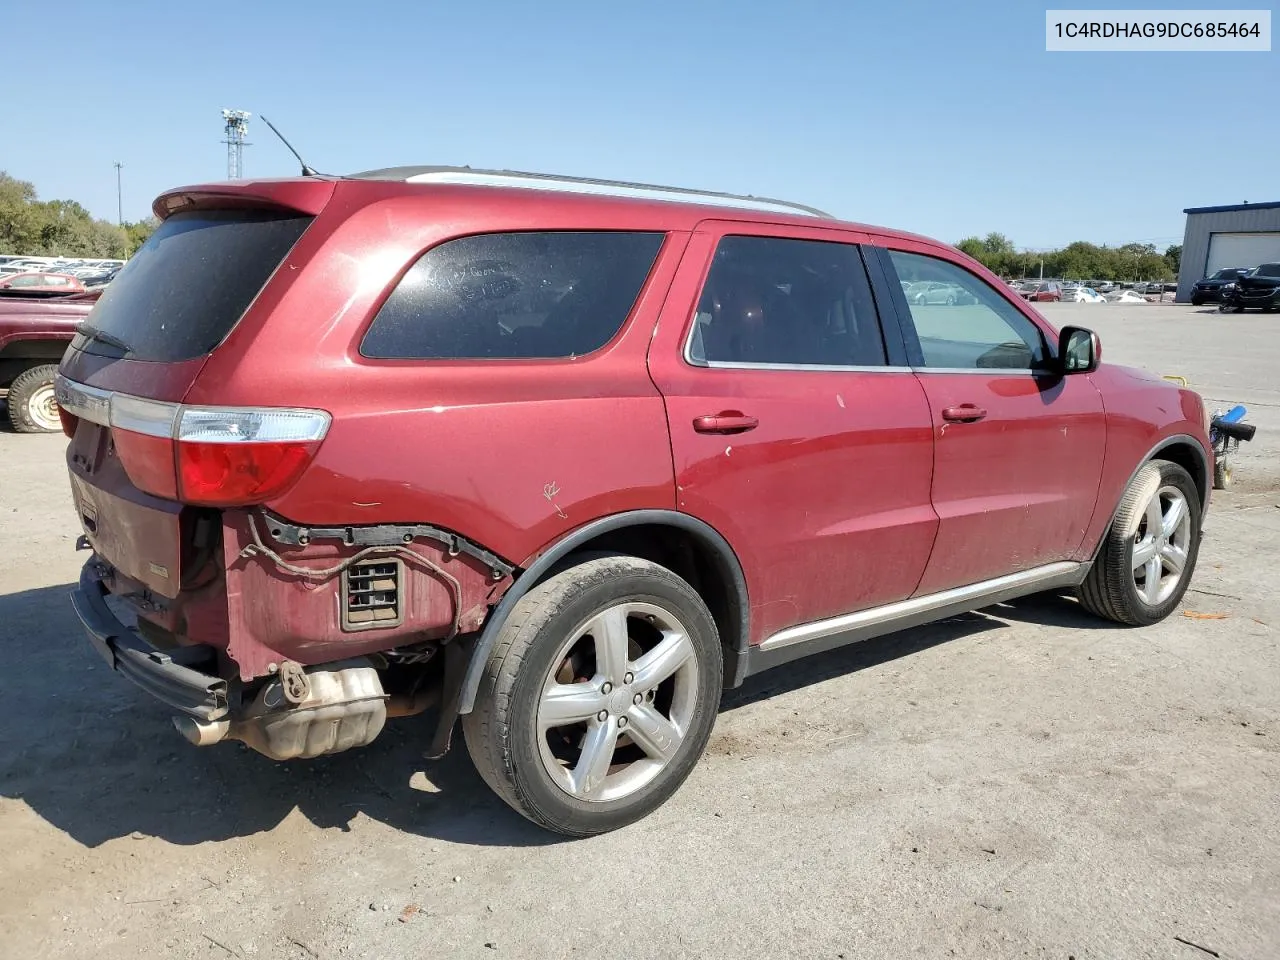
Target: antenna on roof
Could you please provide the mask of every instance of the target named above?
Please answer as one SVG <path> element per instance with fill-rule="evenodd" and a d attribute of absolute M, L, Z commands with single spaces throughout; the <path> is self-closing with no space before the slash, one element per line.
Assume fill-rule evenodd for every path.
<path fill-rule="evenodd" d="M 306 163 L 298 152 L 270 121 L 264 116 L 260 114 L 260 118 L 282 142 L 286 147 L 295 157 L 301 166 L 301 172 L 302 176 L 318 176 L 317 171 L 312 168 Z"/>

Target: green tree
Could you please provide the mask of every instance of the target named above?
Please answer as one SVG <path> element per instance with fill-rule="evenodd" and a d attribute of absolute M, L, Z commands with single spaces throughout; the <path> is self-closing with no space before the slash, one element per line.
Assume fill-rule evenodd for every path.
<path fill-rule="evenodd" d="M 0 170 L 0 253 L 10 254 L 113 258 L 123 258 L 131 254 L 156 227 L 153 219 L 123 227 L 94 217 L 78 202 L 66 200 L 39 201 L 33 183 L 19 180 Z"/>
<path fill-rule="evenodd" d="M 1176 275 L 1180 272 L 1180 261 L 1182 249 L 1182 245 L 1171 245 L 1166 248 L 1164 258 L 1173 274 Z"/>

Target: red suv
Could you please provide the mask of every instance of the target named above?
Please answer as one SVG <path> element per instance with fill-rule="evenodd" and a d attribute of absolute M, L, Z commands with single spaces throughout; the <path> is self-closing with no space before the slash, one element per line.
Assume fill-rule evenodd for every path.
<path fill-rule="evenodd" d="M 154 204 L 162 226 L 109 287 L 63 359 L 58 382 L 74 501 L 91 555 L 72 599 L 93 644 L 114 668 L 173 709 L 180 732 L 197 745 L 235 738 L 274 758 L 312 757 L 370 743 L 390 717 L 436 708 L 439 718 L 428 755 L 444 753 L 458 717 L 479 773 L 506 802 L 538 824 L 571 836 L 607 831 L 649 813 L 676 791 L 707 745 L 723 687 L 792 659 L 1033 592 L 1075 587 L 1085 608 L 1126 625 L 1154 624 L 1178 604 L 1194 568 L 1213 467 L 1201 397 L 1139 371 L 1099 364 L 1098 338 L 1079 327 L 1055 331 L 993 275 L 953 248 L 918 236 L 844 222 L 789 203 L 627 184 L 442 168 L 406 168 L 346 177 L 227 183 L 174 189 Z M 952 303 L 908 302 L 902 287 L 929 281 L 965 292 Z"/>

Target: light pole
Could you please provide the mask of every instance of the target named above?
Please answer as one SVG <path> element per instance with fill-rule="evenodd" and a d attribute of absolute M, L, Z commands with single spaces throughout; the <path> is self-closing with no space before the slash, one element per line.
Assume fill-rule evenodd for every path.
<path fill-rule="evenodd" d="M 118 224 L 123 227 L 122 202 L 121 171 L 123 166 L 122 162 L 116 161 L 114 165 L 117 175 L 117 189 L 118 211 Z"/>

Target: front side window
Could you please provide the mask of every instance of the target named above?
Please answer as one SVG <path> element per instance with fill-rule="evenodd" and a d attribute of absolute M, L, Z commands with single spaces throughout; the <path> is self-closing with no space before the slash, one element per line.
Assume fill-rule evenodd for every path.
<path fill-rule="evenodd" d="M 407 272 L 378 313 L 361 343 L 361 354 L 368 358 L 429 360 L 566 358 L 588 354 L 606 345 L 620 329 L 635 304 L 664 238 L 662 233 L 578 232 L 487 233 L 448 241 L 426 252 Z"/>
<path fill-rule="evenodd" d="M 856 246 L 844 243 L 754 236 L 726 236 L 720 242 L 700 298 L 687 357 L 695 364 L 805 365 L 826 366 L 884 366 L 884 345 L 861 254 Z"/>
<path fill-rule="evenodd" d="M 1045 340 L 1038 327 L 992 287 L 966 269 L 940 258 L 897 251 L 888 252 L 901 281 L 909 283 L 908 291 L 929 283 L 930 294 L 915 297 L 905 294 L 912 321 L 919 340 L 925 367 L 952 369 L 1003 369 L 1026 370 L 1043 366 L 1048 355 Z M 949 291 L 944 295 L 933 292 L 939 285 Z"/>

